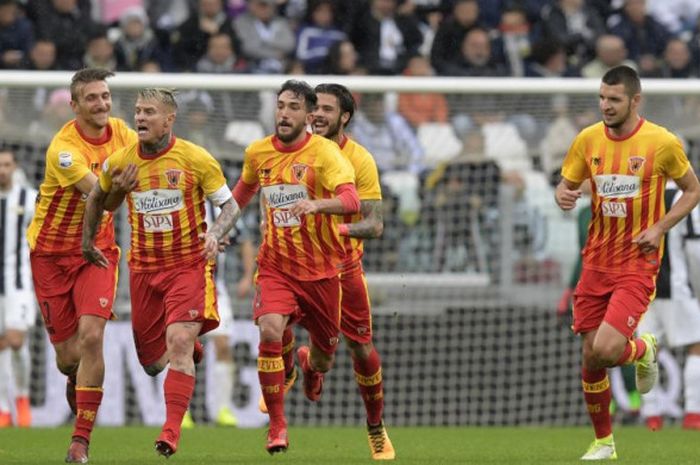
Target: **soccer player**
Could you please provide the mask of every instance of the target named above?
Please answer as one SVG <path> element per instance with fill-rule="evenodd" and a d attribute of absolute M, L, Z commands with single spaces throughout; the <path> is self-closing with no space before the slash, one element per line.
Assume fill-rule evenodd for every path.
<path fill-rule="evenodd" d="M 655 337 L 650 333 L 634 339 L 633 334 L 655 291 L 655 280 L 662 256 L 663 236 L 671 227 L 690 212 L 700 199 L 700 186 L 677 137 L 664 128 L 644 119 L 638 112 L 641 99 L 641 86 L 637 73 L 629 67 L 619 66 L 610 70 L 603 76 L 599 94 L 599 105 L 603 121 L 582 130 L 571 145 L 562 167 L 562 180 L 556 188 L 555 199 L 561 210 L 571 210 L 581 195 L 579 187 L 585 179 L 592 179 L 592 214 L 586 246 L 583 252 L 583 270 L 574 294 L 573 315 L 575 332 L 582 335 L 583 345 L 582 381 L 584 396 L 595 432 L 595 439 L 581 459 L 588 460 L 616 459 L 609 409 L 611 397 L 607 368 L 635 362 L 637 388 L 642 395 L 652 389 L 658 374 Z M 663 200 L 665 181 L 673 178 L 683 193 L 671 209 L 666 213 Z"/>
<path fill-rule="evenodd" d="M 665 249 L 657 281 L 657 295 L 639 326 L 641 332 L 652 332 L 669 347 L 686 347 L 687 351 L 683 374 L 683 382 L 685 402 L 684 407 L 685 415 L 682 426 L 688 429 L 700 430 L 700 304 L 697 290 L 694 291 L 689 283 L 699 283 L 697 274 L 700 269 L 700 207 L 695 207 L 686 218 L 668 231 L 665 240 Z M 663 425 L 658 386 L 643 396 L 641 412 L 649 429 L 658 431 Z M 679 199 L 681 194 L 674 184 L 668 183 L 665 198 L 666 208 L 670 208 Z"/>
<path fill-rule="evenodd" d="M 339 232 L 344 238 L 346 257 L 341 275 L 342 291 L 341 331 L 350 350 L 357 384 L 366 409 L 368 437 L 372 458 L 376 460 L 394 460 L 395 452 L 384 426 L 382 418 L 384 403 L 381 362 L 380 357 L 372 342 L 372 331 L 370 302 L 361 259 L 363 255 L 363 239 L 380 237 L 383 231 L 382 200 L 378 172 L 374 159 L 366 149 L 345 134 L 345 129 L 352 118 L 356 107 L 355 100 L 347 88 L 338 84 L 320 84 L 315 89 L 318 101 L 313 120 L 314 132 L 336 142 L 341 147 L 341 152 L 351 163 L 355 172 L 355 183 L 360 201 L 360 213 L 353 215 L 346 215 L 339 227 Z"/>
<path fill-rule="evenodd" d="M 12 425 L 12 419 L 10 413 L 9 385 L 14 378 L 15 405 L 17 426 L 26 427 L 31 426 L 31 414 L 29 394 L 30 368 L 30 359 L 26 336 L 28 329 L 34 326 L 36 311 L 35 299 L 32 293 L 29 259 L 29 249 L 25 239 L 27 228 L 34 214 L 36 190 L 19 184 L 13 179 L 17 166 L 14 151 L 3 148 L 0 152 L 0 355 L 0 428 Z"/>
<path fill-rule="evenodd" d="M 258 371 L 263 397 L 270 419 L 266 448 L 270 454 L 286 450 L 289 444 L 284 406 L 285 366 L 283 360 L 283 332 L 288 325 L 298 323 L 309 331 L 311 346 L 298 354 L 304 377 L 304 392 L 308 399 L 317 400 L 320 395 L 324 373 L 331 368 L 339 337 L 341 284 L 339 276 L 345 253 L 337 224 L 332 215 L 354 214 L 359 210 L 360 203 L 354 184 L 354 169 L 340 152 L 338 145 L 327 139 L 307 132 L 317 100 L 313 89 L 305 82 L 290 80 L 283 84 L 277 95 L 276 123 L 275 134 L 254 142 L 246 149 L 242 174 L 233 191 L 234 197 L 241 208 L 247 204 L 258 189 L 262 188 L 265 212 L 263 241 L 259 249 L 254 314 L 260 333 Z"/>
<path fill-rule="evenodd" d="M 66 396 L 71 409 L 76 415 L 72 439 L 66 459 L 70 463 L 85 463 L 88 459 L 88 444 L 103 393 L 102 385 L 104 377 L 103 336 L 106 320 L 113 318 L 112 307 L 116 288 L 119 252 L 115 242 L 112 214 L 101 217 L 96 242 L 104 251 L 105 267 L 99 267 L 86 263 L 81 254 L 81 239 L 86 196 L 96 183 L 103 162 L 112 152 L 133 142 L 137 137 L 122 120 L 109 117 L 112 106 L 111 94 L 106 79 L 114 74 L 100 69 L 84 69 L 74 74 L 70 87 L 72 108 L 76 116 L 58 131 L 47 150 L 45 174 L 36 203 L 36 212 L 27 233 L 30 250 L 30 260 L 35 292 L 49 338 L 55 349 L 57 368 L 67 376 Z"/>
<path fill-rule="evenodd" d="M 180 436 L 182 419 L 191 399 L 195 383 L 195 363 L 201 359 L 201 345 L 196 338 L 219 325 L 213 269 L 219 242 L 233 225 L 238 211 L 219 164 L 205 149 L 177 137 L 171 132 L 176 116 L 177 106 L 173 93 L 167 89 L 149 88 L 139 91 L 135 107 L 135 125 L 139 140 L 111 155 L 104 165 L 99 181 L 88 197 L 83 234 L 83 256 L 91 263 L 104 267 L 107 262 L 100 249 L 92 240 L 110 193 L 117 201 L 110 208 L 115 209 L 126 196 L 132 233 L 129 257 L 132 325 L 139 361 L 148 375 L 155 376 L 169 365 L 164 385 L 166 421 L 155 443 L 156 451 L 167 458 L 176 452 Z M 212 228 L 207 229 L 205 219 L 205 202 L 207 196 L 222 211 Z"/>

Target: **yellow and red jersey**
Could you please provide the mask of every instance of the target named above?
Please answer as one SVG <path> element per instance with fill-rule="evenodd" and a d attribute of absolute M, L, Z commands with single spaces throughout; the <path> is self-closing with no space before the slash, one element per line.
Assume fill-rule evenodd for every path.
<path fill-rule="evenodd" d="M 58 255 L 81 254 L 82 229 L 86 197 L 74 185 L 91 172 L 99 176 L 103 162 L 115 151 L 138 140 L 135 132 L 128 128 L 123 120 L 110 117 L 104 136 L 98 139 L 89 138 L 80 129 L 74 120 L 64 125 L 54 137 L 47 151 L 46 158 L 45 178 L 40 187 L 35 216 L 27 231 L 27 237 L 31 250 L 36 253 Z M 107 213 L 103 217 L 96 236 L 96 245 L 103 249 L 115 247 L 113 220 L 111 214 Z"/>
<path fill-rule="evenodd" d="M 338 233 L 337 222 L 330 214 L 291 215 L 288 208 L 299 200 L 332 198 L 337 186 L 354 182 L 355 175 L 352 166 L 342 155 L 336 143 L 317 135 L 307 134 L 304 140 L 294 146 L 286 147 L 273 135 L 249 145 L 246 151 L 241 179 L 246 185 L 258 184 L 265 199 L 266 228 L 258 256 L 259 266 L 271 266 L 302 281 L 318 280 L 338 275 L 345 256 L 344 248 Z"/>
<path fill-rule="evenodd" d="M 128 257 L 130 269 L 135 272 L 150 272 L 167 270 L 201 259 L 204 244 L 198 236 L 206 231 L 205 197 L 209 197 L 216 206 L 220 205 L 231 198 L 231 192 L 227 185 L 219 163 L 203 148 L 185 140 L 173 137 L 169 145 L 159 153 L 152 155 L 141 154 L 138 142 L 115 153 L 106 161 L 99 179 L 101 188 L 106 192 L 111 191 L 113 173 L 118 169 L 123 170 L 130 164 L 137 165 L 138 188 L 128 194 L 127 200 L 131 230 L 131 247 Z"/>
<path fill-rule="evenodd" d="M 340 143 L 341 152 L 350 162 L 354 169 L 356 189 L 360 200 L 381 200 L 382 196 L 377 166 L 375 161 L 370 153 L 362 145 L 346 137 Z M 363 240 L 359 238 L 355 238 L 347 236 L 343 238 L 346 255 L 346 264 L 350 264 L 361 260 L 363 253 Z M 352 223 L 360 221 L 363 217 L 361 213 L 349 215 L 343 216 L 343 223 Z"/>
<path fill-rule="evenodd" d="M 643 255 L 632 239 L 658 221 L 665 214 L 664 193 L 666 180 L 681 178 L 691 166 L 678 138 L 663 127 L 642 119 L 630 135 L 622 138 L 615 138 L 601 122 L 584 129 L 577 137 L 570 148 L 562 168 L 562 177 L 577 183 L 590 177 L 592 188 L 592 217 L 589 227 L 586 245 L 582 253 L 584 266 L 593 270 L 613 272 L 634 272 L 655 274 L 658 270 L 663 252 L 663 242 L 655 253 Z"/>

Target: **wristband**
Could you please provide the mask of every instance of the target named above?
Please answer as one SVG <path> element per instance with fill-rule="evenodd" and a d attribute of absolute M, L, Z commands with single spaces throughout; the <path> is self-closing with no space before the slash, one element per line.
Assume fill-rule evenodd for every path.
<path fill-rule="evenodd" d="M 349 228 L 348 224 L 339 224 L 338 228 L 339 234 L 339 235 L 344 236 L 349 236 Z"/>

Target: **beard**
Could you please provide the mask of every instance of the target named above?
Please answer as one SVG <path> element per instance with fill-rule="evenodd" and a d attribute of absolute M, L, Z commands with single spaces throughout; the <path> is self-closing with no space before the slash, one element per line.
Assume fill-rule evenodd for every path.
<path fill-rule="evenodd" d="M 302 124 L 298 126 L 291 126 L 291 132 L 287 134 L 280 134 L 280 128 L 279 123 L 276 128 L 276 137 L 284 143 L 289 143 L 295 140 L 305 129 L 306 125 Z M 284 127 L 289 127 L 288 125 Z"/>
<path fill-rule="evenodd" d="M 340 118 L 334 122 L 329 120 L 325 129 L 325 134 L 322 134 L 323 137 L 334 140 L 338 135 L 340 130 L 341 124 Z"/>
<path fill-rule="evenodd" d="M 619 129 L 629 118 L 631 114 L 631 103 L 627 109 L 625 113 L 621 115 L 617 115 L 615 119 L 610 122 L 606 122 L 605 119 L 603 121 L 604 125 L 609 128 L 614 129 Z"/>

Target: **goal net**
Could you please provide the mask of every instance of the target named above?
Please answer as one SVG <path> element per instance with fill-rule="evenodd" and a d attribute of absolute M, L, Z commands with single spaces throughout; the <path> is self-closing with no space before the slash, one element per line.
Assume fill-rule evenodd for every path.
<path fill-rule="evenodd" d="M 576 212 L 561 213 L 553 202 L 553 189 L 563 157 L 576 132 L 597 120 L 597 81 L 560 80 L 339 77 L 308 76 L 309 83 L 341 82 L 355 92 L 360 106 L 348 132 L 374 153 L 381 171 L 385 226 L 382 238 L 366 241 L 364 262 L 372 300 L 375 342 L 383 361 L 387 423 L 394 425 L 464 425 L 581 424 L 587 422 L 579 381 L 580 344 L 567 325 L 556 319 L 555 307 L 570 278 L 578 253 Z M 119 75 L 111 80 L 114 113 L 131 123 L 136 89 L 155 85 L 179 89 L 176 134 L 206 147 L 221 161 L 231 185 L 237 180 L 246 144 L 274 131 L 275 92 L 286 76 L 147 75 L 136 73 Z M 0 73 L 0 138 L 17 152 L 26 181 L 37 186 L 43 176 L 44 152 L 55 131 L 72 116 L 66 91 L 70 73 Z M 143 373 L 136 360 L 129 325 L 128 271 L 123 263 L 116 307 L 121 321 L 109 323 L 106 342 L 107 388 L 99 422 L 106 424 L 159 424 L 163 420 L 162 377 L 152 380 Z M 340 347 L 334 369 L 327 375 L 322 400 L 315 405 L 306 401 L 299 385 L 287 397 L 287 412 L 292 424 L 326 425 L 361 424 L 365 417 L 346 347 Z M 699 167 L 697 146 L 700 87 L 694 82 L 644 81 L 644 116 L 675 131 L 685 142 L 692 162 Z M 235 320 L 230 343 L 236 362 L 236 383 L 231 404 L 243 426 L 261 426 L 267 418 L 256 411 L 259 391 L 256 372 L 257 330 L 252 323 L 250 299 L 233 299 Z M 70 418 L 62 393 L 63 377 L 55 370 L 51 348 L 39 321 L 32 335 L 32 403 L 37 424 L 58 425 Z M 191 409 L 197 422 L 213 419 L 213 395 L 217 382 L 212 373 L 213 347 L 208 347 L 207 357 L 198 371 L 198 383 Z M 236 250 L 228 250 L 227 287 L 233 296 L 239 272 L 236 266 Z M 117 223 L 119 242 L 127 249 L 129 231 L 122 211 Z M 678 355 L 665 358 L 665 381 L 677 376 Z M 667 396 L 668 412 L 676 412 L 683 392 L 676 390 Z M 257 233 L 257 208 L 250 206 L 245 216 L 252 232 Z M 307 341 L 305 332 L 297 328 L 297 342 Z M 620 405 L 625 406 L 624 390 L 617 389 Z M 414 110 L 421 101 L 431 102 L 418 113 Z"/>

